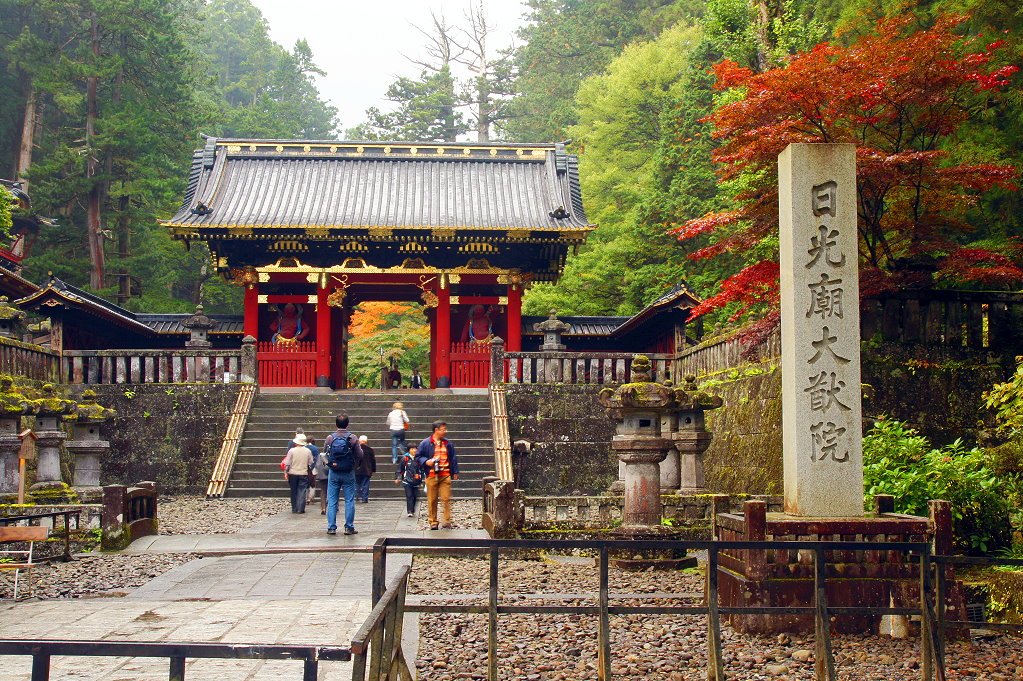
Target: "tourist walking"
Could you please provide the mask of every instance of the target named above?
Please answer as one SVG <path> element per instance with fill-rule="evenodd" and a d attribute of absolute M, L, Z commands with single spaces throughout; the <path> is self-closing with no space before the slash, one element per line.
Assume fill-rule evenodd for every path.
<path fill-rule="evenodd" d="M 320 500 L 321 514 L 325 515 L 327 507 L 328 485 L 327 451 L 322 451 L 316 459 L 313 471 L 316 481 L 316 487 L 319 492 Z"/>
<path fill-rule="evenodd" d="M 294 440 L 295 446 L 290 449 L 284 459 L 285 477 L 289 484 L 291 495 L 292 513 L 305 513 L 306 497 L 309 475 L 313 465 L 313 455 L 309 448 L 304 434 L 296 434 Z"/>
<path fill-rule="evenodd" d="M 313 502 L 317 488 L 317 480 L 315 470 L 316 466 L 319 462 L 321 457 L 319 448 L 315 446 L 315 439 L 311 437 L 307 436 L 307 447 L 312 452 L 313 458 L 313 465 L 310 471 L 308 484 L 307 501 L 307 505 Z"/>
<path fill-rule="evenodd" d="M 395 483 L 403 486 L 406 498 L 407 516 L 411 518 L 415 516 L 415 509 L 419 488 L 423 481 L 422 467 L 416 460 L 417 447 L 411 444 L 407 446 L 407 451 L 397 465 L 395 476 Z"/>
<path fill-rule="evenodd" d="M 419 370 L 414 368 L 413 370 L 413 374 L 410 380 L 410 388 L 415 389 L 424 389 L 424 384 L 423 380 L 419 372 Z"/>
<path fill-rule="evenodd" d="M 343 491 L 345 505 L 344 535 L 358 534 L 354 526 L 355 510 L 355 471 L 362 458 L 361 446 L 355 434 L 348 431 L 349 419 L 347 413 L 340 413 L 335 418 L 337 430 L 325 438 L 323 450 L 326 457 L 328 470 L 327 535 L 335 535 L 337 528 L 336 520 L 340 497 Z"/>
<path fill-rule="evenodd" d="M 370 480 L 377 468 L 373 449 L 367 444 L 368 440 L 367 436 L 361 434 L 359 441 L 362 451 L 363 456 L 360 464 L 356 469 L 356 500 L 361 500 L 362 503 L 368 503 L 368 492 Z"/>
<path fill-rule="evenodd" d="M 400 401 L 392 404 L 392 410 L 387 416 L 387 425 L 391 435 L 392 455 L 392 465 L 396 465 L 398 461 L 404 454 L 406 447 L 405 442 L 406 432 L 409 426 L 409 419 L 407 414 L 403 409 L 403 405 Z"/>
<path fill-rule="evenodd" d="M 451 482 L 457 480 L 459 470 L 455 448 L 451 442 L 445 437 L 447 429 L 446 422 L 438 420 L 432 423 L 433 433 L 418 445 L 416 459 L 426 471 L 426 485 L 429 521 L 431 531 L 439 528 L 437 508 L 439 502 L 443 505 L 444 519 L 444 528 L 451 528 Z"/>

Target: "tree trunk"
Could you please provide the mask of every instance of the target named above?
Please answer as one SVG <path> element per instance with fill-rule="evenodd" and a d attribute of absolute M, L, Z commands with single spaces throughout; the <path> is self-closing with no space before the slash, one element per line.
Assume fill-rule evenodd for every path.
<path fill-rule="evenodd" d="M 99 182 L 95 180 L 99 166 L 95 145 L 95 123 L 98 117 L 98 76 L 87 76 L 86 161 L 86 175 L 91 181 L 87 204 L 86 225 L 91 267 L 90 278 L 90 287 L 94 290 L 105 288 L 105 261 L 101 220 L 101 187 Z M 92 10 L 89 14 L 91 29 L 92 52 L 98 63 L 99 50 L 99 28 L 97 14 Z M 99 68 L 97 62 L 92 68 Z"/>
<path fill-rule="evenodd" d="M 25 173 L 31 165 L 34 145 L 34 136 L 36 127 L 37 111 L 37 94 L 33 84 L 29 83 L 27 96 L 25 104 L 18 159 L 15 175 L 16 179 L 22 180 L 22 190 L 28 193 L 29 183 Z"/>

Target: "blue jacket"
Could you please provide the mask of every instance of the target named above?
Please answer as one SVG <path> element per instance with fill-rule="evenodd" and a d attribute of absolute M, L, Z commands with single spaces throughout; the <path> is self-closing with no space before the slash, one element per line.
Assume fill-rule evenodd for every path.
<path fill-rule="evenodd" d="M 432 467 L 425 465 L 427 460 L 433 458 L 435 447 L 430 436 L 421 441 L 417 447 L 416 461 L 421 465 L 424 471 L 429 471 Z M 451 475 L 459 475 L 459 470 L 457 456 L 453 445 L 446 437 L 441 439 L 446 444 Z"/>

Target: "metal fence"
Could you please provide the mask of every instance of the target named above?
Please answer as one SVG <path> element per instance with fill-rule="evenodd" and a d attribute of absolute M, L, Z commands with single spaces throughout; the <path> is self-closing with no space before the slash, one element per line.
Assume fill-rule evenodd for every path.
<path fill-rule="evenodd" d="M 404 611 L 484 614 L 488 616 L 488 655 L 487 678 L 491 681 L 498 679 L 497 627 L 498 615 L 518 613 L 589 615 L 598 617 L 598 680 L 611 681 L 610 615 L 649 614 L 704 615 L 707 619 L 708 645 L 708 680 L 725 681 L 721 644 L 721 615 L 767 615 L 810 614 L 814 615 L 816 678 L 820 681 L 835 681 L 836 675 L 831 643 L 830 620 L 832 616 L 867 615 L 899 615 L 920 617 L 921 679 L 945 681 L 944 638 L 941 634 L 947 629 L 966 626 L 965 622 L 944 620 L 943 604 L 947 575 L 942 566 L 979 561 L 971 559 L 932 555 L 931 544 L 914 542 L 712 541 L 627 541 L 627 551 L 708 551 L 705 603 L 701 605 L 661 606 L 610 606 L 608 571 L 609 555 L 626 547 L 619 540 L 459 540 L 400 538 L 382 538 L 374 544 L 372 596 L 376 604 L 383 597 L 388 551 L 395 549 L 417 552 L 443 551 L 453 549 L 474 550 L 489 556 L 488 605 L 406 604 Z M 596 551 L 598 575 L 597 605 L 499 605 L 500 582 L 498 564 L 502 552 L 538 551 Z M 814 603 L 802 606 L 720 606 L 718 592 L 718 564 L 721 551 L 769 551 L 774 549 L 805 552 L 813 556 Z M 838 552 L 875 551 L 898 552 L 919 563 L 920 604 L 915 607 L 829 607 L 825 593 L 828 561 L 834 562 Z M 1023 565 L 1021 560 L 990 559 L 989 563 Z M 1023 630 L 1021 625 L 985 625 L 1005 629 Z M 938 576 L 936 596 L 934 575 L 936 567 Z"/>

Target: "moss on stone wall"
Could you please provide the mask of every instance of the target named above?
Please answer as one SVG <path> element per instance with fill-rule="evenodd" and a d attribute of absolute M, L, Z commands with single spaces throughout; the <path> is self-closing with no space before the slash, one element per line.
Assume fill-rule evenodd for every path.
<path fill-rule="evenodd" d="M 117 410 L 118 418 L 101 426 L 101 434 L 111 442 L 111 448 L 101 461 L 101 484 L 131 484 L 144 480 L 157 481 L 165 492 L 202 492 L 206 488 L 240 388 L 237 384 L 162 384 L 158 385 L 130 385 L 72 386 L 72 398 L 77 399 L 83 389 L 90 387 L 96 391 L 98 404 Z"/>
<path fill-rule="evenodd" d="M 535 443 L 523 471 L 522 486 L 531 494 L 559 495 L 576 493 L 593 494 L 605 491 L 617 477 L 617 460 L 609 447 L 616 427 L 596 398 L 600 386 L 546 384 L 542 385 L 507 385 L 506 394 L 509 417 L 509 430 L 512 440 L 524 439 Z"/>

